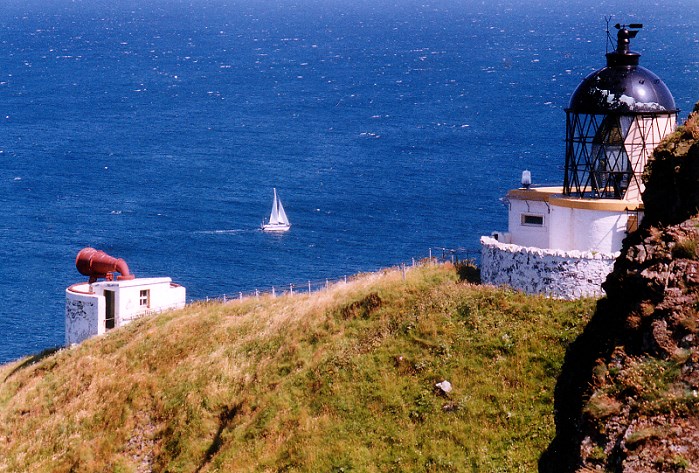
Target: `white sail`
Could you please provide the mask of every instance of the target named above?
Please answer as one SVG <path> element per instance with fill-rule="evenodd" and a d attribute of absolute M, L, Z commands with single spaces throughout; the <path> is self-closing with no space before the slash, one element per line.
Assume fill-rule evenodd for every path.
<path fill-rule="evenodd" d="M 278 222 L 281 224 L 286 225 L 290 225 L 290 224 L 281 201 L 280 199 L 277 199 L 278 205 L 278 212 L 277 210 L 278 218 Z"/>
<path fill-rule="evenodd" d="M 280 200 L 277 195 L 276 188 L 273 188 L 274 194 L 272 209 L 270 214 L 269 223 L 263 223 L 262 228 L 263 231 L 287 231 L 290 227 L 290 223 Z"/>
<path fill-rule="evenodd" d="M 278 224 L 279 222 L 278 205 L 278 200 L 276 190 L 276 188 L 273 189 L 274 192 L 273 203 L 271 212 L 269 220 L 269 224 Z"/>

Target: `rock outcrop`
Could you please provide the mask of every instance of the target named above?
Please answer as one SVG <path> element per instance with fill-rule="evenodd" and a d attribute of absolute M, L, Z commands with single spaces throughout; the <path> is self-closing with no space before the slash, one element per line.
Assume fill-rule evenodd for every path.
<path fill-rule="evenodd" d="M 686 122 L 657 148 L 645 171 L 646 190 L 644 194 L 645 217 L 641 228 L 626 239 L 620 256 L 603 286 L 607 296 L 598 303 L 596 312 L 584 332 L 569 348 L 555 394 L 556 437 L 540 460 L 540 472 L 606 471 L 619 472 L 699 472 L 699 103 Z"/>

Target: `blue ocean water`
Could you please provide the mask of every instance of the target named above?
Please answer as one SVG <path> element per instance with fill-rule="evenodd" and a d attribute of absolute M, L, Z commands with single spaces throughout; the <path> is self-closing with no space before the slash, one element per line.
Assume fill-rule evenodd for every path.
<path fill-rule="evenodd" d="M 614 15 L 612 22 L 645 22 L 632 48 L 642 53 L 641 64 L 664 78 L 685 118 L 699 96 L 699 4 L 693 0 L 622 2 L 609 0 L 593 7 L 582 1 L 417 1 L 256 0 L 50 1 L 5 0 L 0 11 L 0 108 L 0 363 L 63 344 L 64 288 L 83 279 L 73 264 L 78 250 L 89 245 L 125 259 L 136 276 L 168 276 L 187 287 L 189 300 L 290 283 L 368 271 L 427 255 L 428 247 L 478 248 L 478 236 L 506 227 L 506 210 L 498 199 L 518 182 L 522 169 L 531 169 L 535 183 L 559 183 L 562 178 L 565 107 L 571 93 L 586 74 L 604 65 L 606 15 Z M 272 187 L 278 188 L 293 226 L 286 235 L 268 235 L 257 229 L 271 207 Z"/>

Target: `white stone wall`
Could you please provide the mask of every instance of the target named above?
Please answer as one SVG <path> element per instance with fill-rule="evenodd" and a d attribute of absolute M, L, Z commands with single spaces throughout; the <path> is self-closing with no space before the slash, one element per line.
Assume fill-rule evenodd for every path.
<path fill-rule="evenodd" d="M 601 284 L 612 270 L 618 253 L 613 254 L 574 250 L 568 251 L 536 248 L 502 243 L 492 238 L 483 236 L 481 240 L 482 251 L 481 258 L 481 279 L 484 284 L 505 285 L 532 294 L 544 294 L 550 297 L 565 299 L 573 299 L 590 296 L 597 297 L 604 295 Z"/>

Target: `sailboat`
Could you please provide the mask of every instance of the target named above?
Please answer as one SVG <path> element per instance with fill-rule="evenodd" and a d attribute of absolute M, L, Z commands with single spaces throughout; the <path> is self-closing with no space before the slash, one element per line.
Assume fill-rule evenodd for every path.
<path fill-rule="evenodd" d="M 277 195 L 276 188 L 274 188 L 274 195 L 272 209 L 268 223 L 263 222 L 261 227 L 263 231 L 272 232 L 284 232 L 290 230 L 290 224 L 281 201 Z"/>

